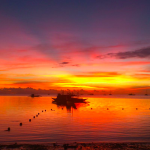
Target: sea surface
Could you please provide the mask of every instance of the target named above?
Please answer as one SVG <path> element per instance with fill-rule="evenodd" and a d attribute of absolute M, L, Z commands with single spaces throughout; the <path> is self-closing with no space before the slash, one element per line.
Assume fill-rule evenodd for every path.
<path fill-rule="evenodd" d="M 22 143 L 37 143 L 60 142 L 150 142 L 150 96 L 117 96 L 111 95 L 107 96 L 99 95 L 83 95 L 83 98 L 87 98 L 88 103 L 77 103 L 76 105 L 72 106 L 68 104 L 67 106 L 59 106 L 52 103 L 52 97 L 55 96 L 48 96 L 36 97 L 32 98 L 28 96 L 0 96 L 0 143 L 15 143 L 13 142 Z M 5 131 L 9 127 L 10 127 L 10 131 Z M 33 118 L 35 116 L 40 113 L 37 117 Z M 31 122 L 28 120 L 31 119 Z M 19 124 L 22 123 L 22 126 Z"/>

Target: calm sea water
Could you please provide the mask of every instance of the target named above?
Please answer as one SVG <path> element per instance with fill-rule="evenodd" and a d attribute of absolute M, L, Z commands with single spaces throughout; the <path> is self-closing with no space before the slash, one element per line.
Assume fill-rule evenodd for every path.
<path fill-rule="evenodd" d="M 112 96 L 88 96 L 88 104 L 76 104 L 76 106 L 58 106 L 52 103 L 52 96 L 46 97 L 37 97 L 33 98 L 26 96 L 0 96 L 0 143 L 11 143 L 18 142 L 22 143 L 65 142 L 129 142 L 143 142 L 150 141 L 150 96 L 138 96 L 116 97 Z M 41 113 L 35 119 L 32 117 L 39 113 Z M 9 126 L 11 129 L 9 132 L 5 131 Z M 22 122 L 22 126 L 18 125 Z M 28 120 L 31 119 L 31 122 Z"/>

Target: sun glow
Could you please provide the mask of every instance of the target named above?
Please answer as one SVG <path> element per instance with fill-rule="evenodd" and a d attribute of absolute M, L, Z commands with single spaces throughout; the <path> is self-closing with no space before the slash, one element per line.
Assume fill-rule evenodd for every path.
<path fill-rule="evenodd" d="M 137 80 L 129 76 L 121 75 L 107 77 L 99 77 L 91 76 L 87 77 L 86 74 L 84 78 L 84 75 L 80 76 L 70 75 L 66 75 L 62 74 L 64 75 L 57 75 L 54 77 L 61 78 L 61 81 L 66 81 L 64 82 L 56 82 L 52 84 L 57 87 L 72 88 L 76 87 L 87 89 L 92 89 L 99 88 L 104 86 L 105 87 L 118 87 L 122 86 L 127 87 L 130 85 L 128 84 L 132 85 L 136 84 Z"/>

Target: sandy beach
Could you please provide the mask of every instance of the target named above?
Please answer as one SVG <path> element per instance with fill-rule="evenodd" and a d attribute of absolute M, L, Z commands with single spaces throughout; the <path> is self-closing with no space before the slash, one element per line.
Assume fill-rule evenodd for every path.
<path fill-rule="evenodd" d="M 9 145 L 0 144 L 0 150 L 74 150 L 72 149 L 79 150 L 149 150 L 150 148 L 150 143 L 146 143 L 132 142 L 130 143 L 64 143 L 66 144 L 58 143 L 40 144 L 17 144 L 17 143 Z"/>

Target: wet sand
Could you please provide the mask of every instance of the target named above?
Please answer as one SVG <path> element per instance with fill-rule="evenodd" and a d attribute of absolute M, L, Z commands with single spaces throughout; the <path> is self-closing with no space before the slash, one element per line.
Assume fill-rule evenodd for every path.
<path fill-rule="evenodd" d="M 40 144 L 17 144 L 17 143 L 9 145 L 0 144 L 0 150 L 150 150 L 150 142 L 148 143 L 130 142 L 132 143 L 76 143 L 62 144 L 58 143 Z"/>

